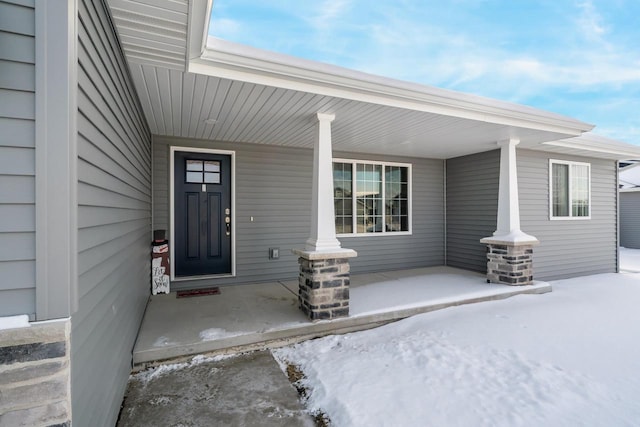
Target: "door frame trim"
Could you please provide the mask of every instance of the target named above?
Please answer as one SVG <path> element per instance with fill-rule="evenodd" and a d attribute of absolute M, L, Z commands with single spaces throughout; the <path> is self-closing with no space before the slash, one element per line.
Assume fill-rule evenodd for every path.
<path fill-rule="evenodd" d="M 170 146 L 169 173 L 170 180 L 169 185 L 169 199 L 170 231 L 169 235 L 170 261 L 170 277 L 171 281 L 186 281 L 204 279 L 232 277 L 236 277 L 236 220 L 235 209 L 236 205 L 235 190 L 235 185 L 236 181 L 235 176 L 236 169 L 235 164 L 235 151 L 202 148 L 194 147 Z M 175 238 L 175 212 L 174 189 L 175 171 L 174 167 L 175 157 L 175 152 L 190 152 L 210 154 L 229 155 L 231 162 L 231 234 L 231 274 L 226 274 L 175 277 L 175 250 L 174 246 Z"/>

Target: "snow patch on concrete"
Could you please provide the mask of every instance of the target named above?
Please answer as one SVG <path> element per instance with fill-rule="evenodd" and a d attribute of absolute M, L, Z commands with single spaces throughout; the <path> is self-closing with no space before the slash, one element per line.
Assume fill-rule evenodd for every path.
<path fill-rule="evenodd" d="M 0 317 L 0 330 L 19 328 L 30 327 L 29 320 L 29 315 L 16 315 L 14 316 L 10 316 Z"/>
<path fill-rule="evenodd" d="M 218 328 L 212 328 L 201 331 L 199 335 L 201 340 L 208 341 L 237 336 L 246 334 L 246 332 L 231 332 L 224 329 Z"/>
<path fill-rule="evenodd" d="M 179 343 L 172 341 L 167 337 L 163 336 L 161 336 L 153 343 L 153 347 L 162 347 L 178 345 Z"/>
<path fill-rule="evenodd" d="M 238 356 L 240 354 L 230 354 L 228 355 L 218 355 L 214 356 L 196 355 L 188 362 L 179 363 L 162 365 L 139 372 L 130 376 L 130 380 L 137 381 L 145 384 L 152 380 L 153 380 L 166 374 L 204 363 L 220 361 Z"/>

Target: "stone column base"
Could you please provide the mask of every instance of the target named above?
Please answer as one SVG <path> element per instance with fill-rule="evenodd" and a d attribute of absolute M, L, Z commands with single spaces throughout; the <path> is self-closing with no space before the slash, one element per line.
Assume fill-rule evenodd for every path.
<path fill-rule="evenodd" d="M 358 255 L 355 251 L 347 249 L 339 249 L 334 251 L 313 251 L 293 250 L 294 254 L 299 256 L 298 262 L 300 266 L 298 299 L 300 309 L 312 320 L 329 320 L 349 316 L 349 301 L 350 267 L 348 259 Z"/>
<path fill-rule="evenodd" d="M 60 319 L 62 320 L 39 323 L 32 323 L 31 326 L 13 329 L 0 330 L 0 426 L 67 426 L 71 425 L 70 378 L 70 319 Z"/>
<path fill-rule="evenodd" d="M 510 242 L 492 241 L 489 239 L 482 239 L 481 242 L 487 244 L 487 282 L 519 286 L 522 285 L 529 285 L 533 283 L 533 246 L 538 242 Z"/>

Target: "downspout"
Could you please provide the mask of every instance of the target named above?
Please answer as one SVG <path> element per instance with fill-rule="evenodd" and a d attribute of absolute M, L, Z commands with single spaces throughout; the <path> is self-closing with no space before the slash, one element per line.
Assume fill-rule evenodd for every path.
<path fill-rule="evenodd" d="M 444 265 L 446 266 L 448 265 L 447 254 L 448 249 L 447 240 L 447 160 L 443 158 L 443 203 L 444 225 L 443 235 L 444 237 Z"/>

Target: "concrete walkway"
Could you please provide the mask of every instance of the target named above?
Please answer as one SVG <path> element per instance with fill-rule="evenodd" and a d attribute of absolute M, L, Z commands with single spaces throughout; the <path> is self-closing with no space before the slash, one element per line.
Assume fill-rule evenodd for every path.
<path fill-rule="evenodd" d="M 140 369 L 158 362 L 196 354 L 228 354 L 288 344 L 333 333 L 342 333 L 370 328 L 421 313 L 458 305 L 505 298 L 522 293 L 543 293 L 551 291 L 551 286 L 543 281 L 527 286 L 510 286 L 486 283 L 485 275 L 449 267 L 433 267 L 419 269 L 355 275 L 351 276 L 350 317 L 331 321 L 310 322 L 297 307 L 297 280 L 290 281 L 221 287 L 219 295 L 203 296 L 177 299 L 175 294 L 153 296 L 149 303 L 133 353 L 134 366 Z"/>
<path fill-rule="evenodd" d="M 297 393 L 266 348 L 296 342 L 323 335 L 367 329 L 417 314 L 458 305 L 505 298 L 522 293 L 543 293 L 551 291 L 551 286 L 544 282 L 518 287 L 488 284 L 483 275 L 447 267 L 428 268 L 351 276 L 351 317 L 332 321 L 310 322 L 297 308 L 297 283 L 293 281 L 222 287 L 219 295 L 177 299 L 175 294 L 153 296 L 150 301 L 134 351 L 134 362 L 138 370 L 158 364 L 156 368 L 139 372 L 130 380 L 118 427 L 137 426 L 312 426 L 316 423 L 303 409 Z M 169 359 L 181 362 L 166 366 L 157 362 Z M 233 356 L 221 356 L 255 349 L 262 350 Z M 204 356 L 188 356 L 206 352 L 208 359 Z"/>
<path fill-rule="evenodd" d="M 289 426 L 294 427 L 315 425 L 311 416 L 305 413 L 296 391 L 279 367 L 269 351 L 261 351 L 218 360 L 209 360 L 197 357 L 190 363 L 166 365 L 134 375 L 129 383 L 118 427 L 197 426 Z"/>

